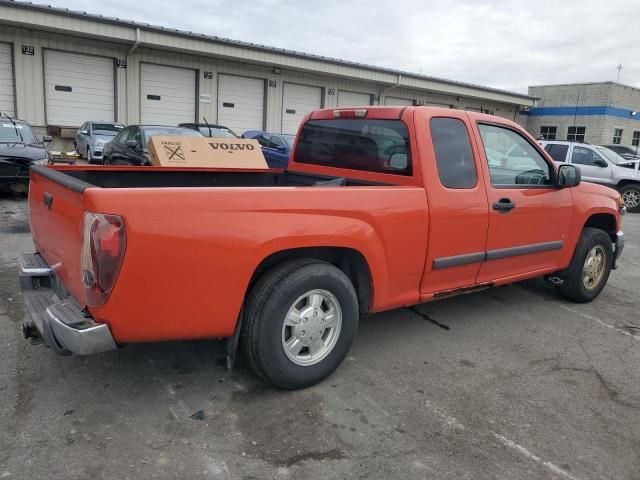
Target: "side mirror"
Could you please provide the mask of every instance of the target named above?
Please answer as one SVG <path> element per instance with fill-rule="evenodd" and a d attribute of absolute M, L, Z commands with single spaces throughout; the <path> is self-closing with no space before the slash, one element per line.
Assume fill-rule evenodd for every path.
<path fill-rule="evenodd" d="M 391 170 L 395 170 L 399 171 L 406 170 L 408 166 L 408 157 L 406 153 L 393 153 L 390 157 L 389 162 L 389 166 Z"/>
<path fill-rule="evenodd" d="M 87 135 L 89 132 L 86 130 L 81 130 L 80 133 L 82 135 Z"/>
<path fill-rule="evenodd" d="M 608 166 L 607 162 L 602 159 L 598 158 L 594 160 L 593 164 L 597 166 L 602 168 L 606 168 Z"/>
<path fill-rule="evenodd" d="M 132 149 L 136 149 L 138 145 L 138 142 L 135 140 L 127 140 L 125 145 L 127 146 L 125 147 Z"/>
<path fill-rule="evenodd" d="M 559 167 L 558 174 L 557 185 L 562 188 L 567 187 L 574 187 L 580 184 L 581 180 L 581 175 L 580 171 L 573 165 L 568 164 L 564 164 Z"/>
<path fill-rule="evenodd" d="M 46 135 L 42 137 L 42 141 L 46 143 L 51 142 L 53 139 L 53 137 L 49 135 Z"/>

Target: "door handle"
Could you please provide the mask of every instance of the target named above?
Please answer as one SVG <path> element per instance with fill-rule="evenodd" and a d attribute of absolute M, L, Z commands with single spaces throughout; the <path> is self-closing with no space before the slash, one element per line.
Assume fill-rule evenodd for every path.
<path fill-rule="evenodd" d="M 497 202 L 493 204 L 493 209 L 498 211 L 502 213 L 507 213 L 509 212 L 516 207 L 515 203 L 511 202 L 512 201 L 508 198 L 502 198 Z"/>

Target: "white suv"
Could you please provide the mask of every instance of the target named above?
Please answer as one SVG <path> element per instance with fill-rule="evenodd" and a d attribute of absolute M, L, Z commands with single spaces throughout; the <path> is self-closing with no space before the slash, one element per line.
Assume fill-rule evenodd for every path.
<path fill-rule="evenodd" d="M 620 191 L 624 204 L 629 212 L 640 212 L 640 160 L 627 160 L 610 149 L 605 147 L 583 143 L 566 141 L 544 140 L 539 142 L 555 162 L 574 164 L 581 172 L 582 180 L 609 186 Z"/>

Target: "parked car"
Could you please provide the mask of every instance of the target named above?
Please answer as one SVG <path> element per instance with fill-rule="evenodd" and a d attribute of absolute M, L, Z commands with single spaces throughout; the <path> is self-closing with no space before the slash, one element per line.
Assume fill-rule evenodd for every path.
<path fill-rule="evenodd" d="M 289 160 L 295 139 L 295 135 L 269 133 L 257 130 L 250 130 L 242 134 L 243 138 L 256 139 L 260 144 L 265 158 L 270 168 L 286 168 Z"/>
<path fill-rule="evenodd" d="M 77 130 L 74 143 L 76 151 L 81 158 L 85 157 L 89 164 L 96 163 L 101 164 L 104 145 L 113 139 L 118 133 L 124 129 L 124 125 L 118 123 L 97 121 L 88 121 Z"/>
<path fill-rule="evenodd" d="M 195 130 L 186 128 L 167 126 L 145 125 L 132 125 L 125 128 L 108 143 L 104 147 L 103 161 L 104 165 L 121 165 L 146 166 L 151 165 L 148 150 L 148 143 L 150 138 L 155 135 L 166 135 L 193 136 L 202 137 L 202 134 Z"/>
<path fill-rule="evenodd" d="M 92 354 L 135 342 L 227 338 L 228 365 L 232 365 L 238 340 L 250 367 L 265 381 L 289 389 L 307 387 L 329 376 L 346 357 L 356 334 L 360 314 L 399 308 L 546 275 L 565 297 L 576 302 L 590 302 L 600 294 L 624 246 L 619 192 L 580 180 L 580 172 L 571 164 L 555 165 L 533 137 L 513 121 L 489 115 L 439 107 L 385 107 L 316 110 L 305 117 L 287 170 L 215 171 L 150 167 L 154 173 L 110 169 L 33 167 L 29 206 L 32 233 L 37 253 L 21 257 L 21 280 L 28 317 L 23 329 L 27 337 L 40 337 L 58 354 Z M 486 162 L 485 148 L 506 153 L 507 158 L 497 166 Z M 517 150 L 517 161 L 511 162 L 509 152 Z"/>
<path fill-rule="evenodd" d="M 640 159 L 640 154 L 638 146 L 630 146 L 614 144 L 601 145 L 612 150 L 624 158 L 628 160 L 635 160 Z"/>
<path fill-rule="evenodd" d="M 640 212 L 640 174 L 639 169 L 640 161 L 629 161 L 619 155 L 609 148 L 601 146 L 567 141 L 540 141 L 540 143 L 556 162 L 574 164 L 581 172 L 583 180 L 608 186 L 616 189 L 621 193 L 624 204 L 630 212 Z"/>
<path fill-rule="evenodd" d="M 40 165 L 48 163 L 49 157 L 46 144 L 53 139 L 49 136 L 44 136 L 41 141 L 27 122 L 2 115 L 0 119 L 0 191 L 10 190 L 17 193 L 27 193 L 29 181 L 29 170 L 32 165 Z"/>
<path fill-rule="evenodd" d="M 198 131 L 206 137 L 217 138 L 240 138 L 237 134 L 227 127 L 220 125 L 201 123 L 182 123 L 177 126 L 184 128 L 187 128 Z"/>

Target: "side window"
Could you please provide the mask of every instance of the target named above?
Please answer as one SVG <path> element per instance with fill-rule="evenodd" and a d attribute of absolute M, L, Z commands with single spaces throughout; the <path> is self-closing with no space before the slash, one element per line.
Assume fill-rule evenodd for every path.
<path fill-rule="evenodd" d="M 564 144 L 546 144 L 545 149 L 556 162 L 566 162 L 566 160 L 568 149 L 568 145 Z"/>
<path fill-rule="evenodd" d="M 442 185 L 449 188 L 465 189 L 474 187 L 477 182 L 477 174 L 467 129 L 462 121 L 454 118 L 433 118 L 430 123 L 431 136 L 434 148 L 438 174 Z"/>
<path fill-rule="evenodd" d="M 551 185 L 551 167 L 538 151 L 520 134 L 507 128 L 492 125 L 480 124 L 478 125 L 489 166 L 490 176 L 492 184 L 496 186 L 545 185 Z"/>
<path fill-rule="evenodd" d="M 114 140 L 118 143 L 120 144 L 124 144 L 129 134 L 132 129 L 130 128 L 125 128 L 116 136 Z"/>
<path fill-rule="evenodd" d="M 270 146 L 270 142 L 268 138 L 264 135 L 260 135 L 256 137 L 256 139 L 261 146 L 269 148 Z"/>
<path fill-rule="evenodd" d="M 87 128 L 87 123 L 85 123 L 80 127 L 80 131 L 85 131 Z"/>
<path fill-rule="evenodd" d="M 142 144 L 141 136 L 141 132 L 139 128 L 132 128 L 130 132 L 130 133 L 127 138 L 127 141 L 131 140 L 135 140 L 137 143 L 137 145 L 141 146 Z"/>
<path fill-rule="evenodd" d="M 270 143 L 271 141 L 272 148 L 283 147 L 284 145 L 283 141 L 278 137 L 274 135 L 270 139 Z"/>
<path fill-rule="evenodd" d="M 587 148 L 583 147 L 574 146 L 572 154 L 572 163 L 576 164 L 585 165 L 595 165 L 595 160 L 600 160 L 606 162 L 601 156 L 592 150 Z"/>

